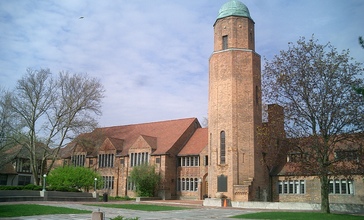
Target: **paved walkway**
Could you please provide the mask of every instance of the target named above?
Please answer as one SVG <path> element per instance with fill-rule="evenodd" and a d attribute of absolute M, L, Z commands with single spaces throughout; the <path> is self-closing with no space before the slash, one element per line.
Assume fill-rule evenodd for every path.
<path fill-rule="evenodd" d="M 202 206 L 202 201 L 170 200 L 164 201 L 145 201 L 140 203 L 167 205 L 192 207 L 189 209 L 185 210 L 152 212 L 124 209 L 108 208 L 84 205 L 88 202 L 23 202 L 20 203 L 27 203 L 71 208 L 94 211 L 99 211 L 104 212 L 106 220 L 118 216 L 122 216 L 126 218 L 130 218 L 139 217 L 140 220 L 159 220 L 168 219 L 172 220 L 187 219 L 206 219 L 231 220 L 230 216 L 232 216 L 246 213 L 259 212 L 259 210 L 251 210 L 228 208 L 215 208 Z M 11 220 L 91 220 L 91 214 L 64 214 L 62 215 L 55 215 L 33 216 L 9 218 L 0 218 L 2 220 L 6 219 Z M 117 204 L 124 203 L 126 202 L 107 202 L 107 204 Z M 88 203 L 91 204 L 104 204 L 101 202 L 97 203 Z M 136 202 L 127 202 L 131 204 Z M 8 204 L 15 204 L 13 203 L 5 203 Z"/>

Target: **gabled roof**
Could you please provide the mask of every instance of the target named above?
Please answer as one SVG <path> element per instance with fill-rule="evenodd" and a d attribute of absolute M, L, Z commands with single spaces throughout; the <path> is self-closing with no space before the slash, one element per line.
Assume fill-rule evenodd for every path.
<path fill-rule="evenodd" d="M 147 147 L 152 149 L 153 151 L 157 149 L 157 139 L 158 138 L 145 135 L 140 135 L 134 143 L 132 143 L 132 147 L 128 149 L 138 149 Z"/>
<path fill-rule="evenodd" d="M 201 126 L 196 118 L 184 118 L 186 119 L 181 119 L 147 123 L 118 126 L 98 128 L 91 132 L 83 134 L 79 136 L 63 150 L 62 158 L 64 158 L 72 151 L 66 148 L 72 148 L 76 142 L 81 142 L 85 145 L 89 155 L 91 154 L 95 156 L 97 155 L 97 151 L 100 147 L 106 138 L 113 139 L 114 141 L 119 140 L 117 146 L 121 156 L 127 155 L 129 149 L 136 140 L 142 135 L 147 142 L 152 146 L 157 144 L 156 149 L 152 154 L 168 154 L 175 145 L 182 142 L 185 143 L 190 136 L 184 135 L 192 125 L 195 129 Z M 187 140 L 180 140 L 184 138 Z"/>
<path fill-rule="evenodd" d="M 208 129 L 206 128 L 198 128 L 191 138 L 189 140 L 185 146 L 178 154 L 178 156 L 197 155 L 199 155 L 202 150 L 208 145 Z"/>
<path fill-rule="evenodd" d="M 17 173 L 14 166 L 13 167 L 12 163 L 8 163 L 0 167 L 0 174 L 17 174 Z"/>
<path fill-rule="evenodd" d="M 108 150 L 115 150 L 119 149 L 121 150 L 122 148 L 123 140 L 114 138 L 107 137 L 102 144 L 99 150 L 107 151 Z"/>

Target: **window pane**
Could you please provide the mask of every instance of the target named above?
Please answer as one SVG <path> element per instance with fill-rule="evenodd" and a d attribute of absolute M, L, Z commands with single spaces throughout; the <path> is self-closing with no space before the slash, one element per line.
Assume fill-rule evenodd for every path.
<path fill-rule="evenodd" d="M 225 133 L 226 132 L 222 131 L 220 133 L 220 164 L 225 164 L 226 160 L 225 162 L 225 152 L 226 154 L 225 149 L 226 149 L 225 142 Z"/>
<path fill-rule="evenodd" d="M 352 180 L 348 180 L 348 194 L 354 194 L 353 185 L 353 181 Z"/>
<path fill-rule="evenodd" d="M 293 194 L 294 187 L 293 186 L 293 181 L 289 181 L 289 193 L 292 194 Z"/>
<path fill-rule="evenodd" d="M 334 193 L 334 185 L 333 180 L 330 180 L 329 185 L 329 193 Z"/>
<path fill-rule="evenodd" d="M 297 179 L 294 183 L 294 186 L 295 194 L 300 194 L 300 185 L 298 180 Z"/>
<path fill-rule="evenodd" d="M 302 180 L 300 182 L 300 192 L 301 194 L 305 194 L 305 182 L 306 181 Z"/>
<path fill-rule="evenodd" d="M 347 194 L 347 181 L 346 180 L 342 180 L 341 183 L 341 194 Z"/>
<path fill-rule="evenodd" d="M 286 194 L 288 193 L 288 183 L 289 182 L 285 181 L 282 183 L 284 184 L 284 188 L 283 193 Z"/>
<path fill-rule="evenodd" d="M 228 48 L 228 36 L 226 35 L 227 36 L 223 36 L 222 41 L 222 49 L 224 50 Z"/>
<path fill-rule="evenodd" d="M 335 180 L 335 184 L 334 182 L 335 186 L 335 194 L 340 194 L 340 181 L 339 180 Z"/>

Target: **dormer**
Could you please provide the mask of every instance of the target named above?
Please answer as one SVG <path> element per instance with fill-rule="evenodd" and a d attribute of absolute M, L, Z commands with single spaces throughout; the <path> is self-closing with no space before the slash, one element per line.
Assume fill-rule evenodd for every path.
<path fill-rule="evenodd" d="M 136 166 L 138 166 L 145 163 L 149 163 L 150 155 L 151 153 L 157 149 L 157 138 L 155 137 L 148 136 L 144 135 L 140 135 L 132 145 L 129 150 L 130 164 L 131 167 Z"/>

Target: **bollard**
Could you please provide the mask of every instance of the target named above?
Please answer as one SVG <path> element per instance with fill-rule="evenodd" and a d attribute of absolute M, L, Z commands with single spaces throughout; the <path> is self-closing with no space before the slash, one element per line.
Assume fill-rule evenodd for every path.
<path fill-rule="evenodd" d="M 97 211 L 99 212 L 93 212 L 92 215 L 92 220 L 103 220 L 104 218 L 103 212 Z"/>

